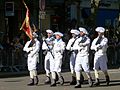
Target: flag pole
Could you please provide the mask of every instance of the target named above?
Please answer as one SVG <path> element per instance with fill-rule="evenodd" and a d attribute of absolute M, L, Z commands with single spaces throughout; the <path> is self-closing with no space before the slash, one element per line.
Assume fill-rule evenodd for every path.
<path fill-rule="evenodd" d="M 24 5 L 27 10 L 26 12 L 26 16 L 24 20 L 20 29 L 21 31 L 23 29 L 28 37 L 31 39 L 32 39 L 32 32 L 29 19 L 30 18 L 29 15 L 29 10 L 25 2 L 23 1 L 25 0 L 22 1 Z"/>

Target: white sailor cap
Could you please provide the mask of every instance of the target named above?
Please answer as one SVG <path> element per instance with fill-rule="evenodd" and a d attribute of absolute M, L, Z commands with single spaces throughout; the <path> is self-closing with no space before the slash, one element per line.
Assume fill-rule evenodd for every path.
<path fill-rule="evenodd" d="M 60 32 L 55 32 L 54 35 L 58 35 L 62 37 L 64 35 Z"/>
<path fill-rule="evenodd" d="M 105 28 L 101 27 L 98 27 L 94 30 L 101 33 L 104 33 L 105 32 Z"/>
<path fill-rule="evenodd" d="M 84 33 L 87 34 L 88 34 L 88 33 L 86 29 L 82 27 L 79 27 L 79 31 Z"/>
<path fill-rule="evenodd" d="M 38 37 L 37 33 L 34 32 L 32 33 L 33 37 L 37 38 Z"/>
<path fill-rule="evenodd" d="M 80 32 L 76 29 L 71 29 L 71 31 L 70 32 L 76 35 L 79 35 Z"/>
<path fill-rule="evenodd" d="M 49 29 L 47 29 L 46 32 L 49 33 L 53 34 L 53 31 Z"/>

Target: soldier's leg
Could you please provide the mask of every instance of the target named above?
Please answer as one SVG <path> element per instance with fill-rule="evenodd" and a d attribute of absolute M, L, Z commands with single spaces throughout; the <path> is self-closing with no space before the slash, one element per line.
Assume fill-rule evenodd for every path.
<path fill-rule="evenodd" d="M 61 73 L 62 72 L 56 72 L 58 76 L 60 83 L 62 86 L 64 83 L 64 79 Z"/>
<path fill-rule="evenodd" d="M 55 71 L 53 71 L 51 72 L 52 80 L 51 86 L 56 86 L 56 75 Z"/>
<path fill-rule="evenodd" d="M 75 88 L 81 88 L 80 75 L 81 75 L 80 71 L 80 67 L 81 68 L 79 63 L 76 63 L 75 66 L 75 70 L 77 83 L 76 82 Z"/>
<path fill-rule="evenodd" d="M 107 70 L 107 59 L 106 55 L 103 55 L 101 58 L 100 67 L 104 74 L 106 79 L 106 84 L 109 85 L 110 80 Z"/>
<path fill-rule="evenodd" d="M 34 78 L 33 71 L 31 70 L 29 71 L 30 77 L 30 83 L 27 85 L 30 86 L 34 85 Z"/>
<path fill-rule="evenodd" d="M 46 73 L 46 77 L 45 84 L 50 84 L 51 83 L 50 76 L 50 62 L 48 58 L 46 57 L 48 56 L 46 56 L 44 64 L 44 66 Z"/>
<path fill-rule="evenodd" d="M 100 85 L 99 79 L 99 75 L 98 70 L 95 69 L 94 71 L 95 75 L 95 81 L 94 85 L 96 86 Z"/>
<path fill-rule="evenodd" d="M 82 56 L 82 60 L 81 65 L 86 74 L 88 78 L 88 82 L 90 87 L 92 87 L 93 83 L 92 78 L 90 73 L 88 60 L 88 56 L 84 56 L 83 58 Z"/>
<path fill-rule="evenodd" d="M 65 84 L 64 83 L 64 79 L 62 75 L 61 76 L 61 72 L 62 60 L 62 55 L 61 58 L 58 59 L 58 57 L 55 64 L 55 70 L 57 74 L 61 85 Z"/>
<path fill-rule="evenodd" d="M 110 80 L 107 70 L 107 59 L 106 55 L 103 55 L 101 58 L 100 67 L 104 74 L 106 79 L 106 84 L 109 85 Z"/>
<path fill-rule="evenodd" d="M 33 72 L 35 83 L 35 85 L 37 85 L 39 81 L 37 74 L 37 70 L 33 70 L 32 72 Z"/>
<path fill-rule="evenodd" d="M 98 71 L 100 66 L 100 62 L 99 61 L 101 60 L 97 59 L 100 57 L 96 56 L 94 58 L 94 68 L 95 80 L 94 85 L 96 86 L 100 85 L 99 79 L 99 75 Z"/>
<path fill-rule="evenodd" d="M 75 65 L 75 55 L 73 54 L 71 54 L 70 61 L 70 68 L 72 76 L 72 82 L 71 80 L 70 85 L 75 85 L 76 83 L 75 70 L 74 71 Z"/>
<path fill-rule="evenodd" d="M 76 70 L 76 76 L 77 84 L 76 82 L 75 88 L 81 88 L 80 75 L 81 75 L 79 71 L 78 73 Z"/>

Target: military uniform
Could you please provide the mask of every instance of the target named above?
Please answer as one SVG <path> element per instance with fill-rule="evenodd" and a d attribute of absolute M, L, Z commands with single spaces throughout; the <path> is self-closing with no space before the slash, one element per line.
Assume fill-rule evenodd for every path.
<path fill-rule="evenodd" d="M 37 85 L 38 83 L 37 70 L 36 71 L 37 67 L 37 63 L 39 62 L 39 55 L 40 43 L 37 39 L 36 36 L 37 38 L 37 34 L 35 33 L 33 33 L 33 39 L 27 42 L 24 47 L 23 50 L 27 52 L 28 54 L 27 63 L 29 72 L 30 72 L 31 83 L 27 84 L 30 85 Z M 37 82 L 34 82 L 34 78 L 35 80 Z"/>
<path fill-rule="evenodd" d="M 73 47 L 75 43 L 75 42 L 78 38 L 80 33 L 78 30 L 74 29 L 73 29 L 70 31 L 72 35 L 72 37 L 68 42 L 67 47 L 66 45 L 66 50 L 69 50 L 70 56 L 70 68 L 72 76 L 72 82 L 71 80 L 70 85 L 75 85 L 76 83 L 75 70 L 75 64 L 76 58 L 76 54 L 73 49 Z"/>
<path fill-rule="evenodd" d="M 46 29 L 47 34 L 49 34 L 48 37 L 48 39 L 47 37 L 44 41 L 43 39 L 42 50 L 44 51 L 45 57 L 44 64 L 44 68 L 46 72 L 47 80 L 46 78 L 45 84 L 49 84 L 51 82 L 50 75 L 50 61 L 51 63 L 53 59 L 54 59 L 52 54 L 53 52 L 52 48 L 53 50 L 53 43 L 54 39 L 53 35 L 53 31 L 48 29 L 47 31 Z"/>
<path fill-rule="evenodd" d="M 106 53 L 107 49 L 108 45 L 107 46 L 108 40 L 104 35 L 104 33 L 105 29 L 102 27 L 97 27 L 96 30 L 98 33 L 98 37 L 94 39 L 91 46 L 91 50 L 94 50 L 95 51 L 94 60 L 94 66 L 95 76 L 96 80 L 95 85 L 99 85 L 100 83 L 99 84 L 99 79 L 98 72 L 99 68 L 104 72 L 106 79 L 107 85 L 109 85 L 109 80 L 110 82 L 109 77 L 107 70 L 107 60 L 108 62 Z"/>
<path fill-rule="evenodd" d="M 52 43 L 54 43 L 53 50 L 54 59 L 53 62 L 50 63 L 51 70 L 52 76 L 52 80 L 53 80 L 51 84 L 51 86 L 56 86 L 56 73 L 58 75 L 60 83 L 62 86 L 64 83 L 64 79 L 62 75 L 61 76 L 61 71 L 62 61 L 63 55 L 65 48 L 65 42 L 63 42 L 61 36 L 62 38 L 63 34 L 59 32 L 56 32 L 54 33 L 56 38 L 54 42 Z"/>
<path fill-rule="evenodd" d="M 78 51 L 76 58 L 75 66 L 75 70 L 76 74 L 77 84 L 76 83 L 75 88 L 81 88 L 80 75 L 80 74 L 82 70 L 82 67 L 85 72 L 86 72 L 88 79 L 89 86 L 92 86 L 92 79 L 90 74 L 89 65 L 89 61 L 88 57 L 89 55 L 88 51 L 89 51 L 90 40 L 87 36 L 88 33 L 87 32 L 85 28 L 80 27 L 80 29 L 79 27 L 81 37 L 77 39 L 73 48 L 73 49 Z"/>

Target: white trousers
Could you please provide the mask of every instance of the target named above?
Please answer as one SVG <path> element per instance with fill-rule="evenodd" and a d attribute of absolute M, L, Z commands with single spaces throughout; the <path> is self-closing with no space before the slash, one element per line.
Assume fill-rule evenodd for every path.
<path fill-rule="evenodd" d="M 50 52 L 47 52 L 47 55 L 45 57 L 44 66 L 45 72 L 46 70 L 46 75 L 49 76 L 50 74 L 50 62 L 52 62 L 53 58 Z"/>
<path fill-rule="evenodd" d="M 88 55 L 84 55 L 84 56 L 77 55 L 75 65 L 75 72 L 80 72 L 82 69 L 82 67 L 84 71 L 88 73 L 89 72 L 90 72 L 89 68 L 89 64 Z"/>
<path fill-rule="evenodd" d="M 76 55 L 74 52 L 72 52 L 70 58 L 70 69 L 72 74 L 74 74 L 75 71 L 75 67 Z"/>
<path fill-rule="evenodd" d="M 37 66 L 37 64 L 39 57 L 37 54 L 36 56 L 30 57 L 28 57 L 27 62 L 28 66 L 28 70 L 31 71 L 32 70 L 36 70 Z"/>
<path fill-rule="evenodd" d="M 99 67 L 102 71 L 106 71 L 107 69 L 107 60 L 108 62 L 107 57 L 106 55 L 95 55 L 94 60 L 94 68 L 95 70 L 99 70 Z"/>
<path fill-rule="evenodd" d="M 50 71 L 53 72 L 61 72 L 62 60 L 63 55 L 62 57 L 62 55 L 58 53 L 59 54 L 55 54 L 54 56 L 54 60 L 51 60 L 50 63 Z"/>

